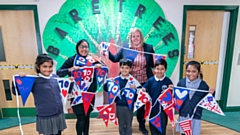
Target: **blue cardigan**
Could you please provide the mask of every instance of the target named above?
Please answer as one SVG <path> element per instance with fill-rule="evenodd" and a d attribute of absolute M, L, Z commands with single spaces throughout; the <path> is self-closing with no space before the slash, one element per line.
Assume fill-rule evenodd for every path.
<path fill-rule="evenodd" d="M 146 69 L 147 77 L 149 78 L 153 76 L 153 73 L 151 68 L 154 68 L 154 64 L 153 57 L 151 54 L 144 54 L 144 55 L 146 59 Z M 121 48 L 116 55 L 113 55 L 109 50 L 109 59 L 113 62 L 119 62 L 122 58 L 126 58 L 126 53 L 123 52 L 126 51 L 125 49 Z M 144 43 L 143 47 L 144 51 L 144 52 L 155 53 L 153 49 L 152 45 L 151 45 Z"/>
<path fill-rule="evenodd" d="M 63 113 L 63 106 L 61 98 L 60 91 L 56 77 L 58 77 L 58 76 L 53 74 L 53 75 L 50 79 L 46 79 L 42 77 L 36 77 L 31 91 L 34 97 L 34 101 L 36 108 L 36 114 L 38 118 L 50 118 L 58 116 L 58 115 Z M 18 89 L 13 85 L 12 86 L 12 91 L 14 95 L 16 95 L 15 90 L 16 88 L 18 92 L 18 94 L 20 94 Z"/>
<path fill-rule="evenodd" d="M 208 94 L 207 92 L 200 92 L 196 91 L 190 100 L 188 95 L 181 107 L 179 111 L 179 116 L 187 117 L 188 113 L 190 117 L 192 116 L 194 109 L 196 106 L 200 101 L 200 100 Z M 201 119 L 202 113 L 202 109 L 201 107 L 197 107 L 196 111 L 193 118 L 196 119 Z M 209 90 L 209 86 L 207 85 L 205 81 L 202 80 L 198 88 L 198 89 L 203 90 L 209 91 L 207 90 Z M 181 79 L 178 83 L 177 86 L 182 87 L 186 87 L 186 78 L 183 78 L 185 79 Z"/>

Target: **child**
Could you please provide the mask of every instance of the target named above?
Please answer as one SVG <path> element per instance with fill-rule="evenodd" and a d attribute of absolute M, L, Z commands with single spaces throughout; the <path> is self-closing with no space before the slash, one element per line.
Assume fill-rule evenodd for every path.
<path fill-rule="evenodd" d="M 185 100 L 179 111 L 179 115 L 178 122 L 180 122 L 189 119 L 194 115 L 192 121 L 192 131 L 193 135 L 200 135 L 201 127 L 201 123 L 202 109 L 201 107 L 197 107 L 195 114 L 193 114 L 194 109 L 196 106 L 205 95 L 206 97 L 207 92 L 190 91 L 189 95 Z M 201 66 L 199 62 L 195 61 L 191 61 L 187 63 L 186 68 L 186 78 L 181 79 L 178 83 L 177 86 L 182 87 L 204 90 L 208 91 L 208 89 L 210 93 L 214 93 L 214 89 L 209 89 L 209 87 L 206 83 L 206 82 L 202 80 L 202 76 L 200 68 L 201 68 Z M 177 124 L 176 129 L 176 131 L 181 132 L 182 135 L 185 135 L 179 124 Z"/>
<path fill-rule="evenodd" d="M 147 91 L 152 99 L 152 109 L 150 114 L 150 118 L 154 117 L 155 116 L 159 113 L 159 111 L 161 112 L 160 117 L 161 115 L 161 119 L 162 133 L 155 127 L 149 122 L 149 124 L 151 135 L 166 135 L 166 128 L 168 120 L 168 118 L 166 114 L 163 110 L 163 107 L 159 108 L 161 106 L 157 100 L 158 97 L 171 85 L 172 85 L 172 81 L 167 77 L 166 78 L 165 73 L 167 69 L 167 62 L 163 59 L 157 59 L 155 63 L 155 69 L 154 67 L 155 74 L 154 76 L 148 79 L 148 80 L 143 87 L 143 91 Z"/>
<path fill-rule="evenodd" d="M 124 92 L 122 91 L 121 92 L 121 98 L 117 97 L 116 98 L 115 100 L 116 104 L 116 114 L 118 119 L 119 127 L 119 134 L 122 135 L 132 135 L 132 126 L 133 114 L 133 110 L 130 110 L 128 106 L 128 104 L 125 97 L 122 93 Z M 128 59 L 124 58 L 120 60 L 120 71 L 119 80 L 120 90 L 122 90 L 128 85 L 129 78 L 132 77 L 129 73 L 130 73 L 132 65 L 132 61 Z M 141 86 L 139 82 L 135 81 L 135 84 L 130 85 L 130 88 L 134 89 Z M 107 82 L 104 86 L 104 90 L 107 91 Z"/>
<path fill-rule="evenodd" d="M 36 77 L 32 88 L 32 91 L 36 108 L 36 114 L 37 118 L 36 125 L 36 130 L 40 133 L 38 134 L 51 135 L 61 135 L 61 133 L 66 127 L 65 116 L 64 116 L 62 100 L 61 99 L 60 91 L 57 80 L 54 78 L 58 77 L 57 75 L 53 74 L 52 75 L 53 69 L 53 59 L 49 56 L 46 54 L 41 54 L 37 56 L 35 64 L 35 68 L 37 73 L 38 73 L 38 77 Z M 15 91 L 16 87 L 12 84 L 12 91 L 14 95 L 16 95 Z M 19 73 L 19 76 L 26 76 L 26 74 L 24 73 Z M 17 88 L 18 92 L 19 94 L 19 90 Z"/>

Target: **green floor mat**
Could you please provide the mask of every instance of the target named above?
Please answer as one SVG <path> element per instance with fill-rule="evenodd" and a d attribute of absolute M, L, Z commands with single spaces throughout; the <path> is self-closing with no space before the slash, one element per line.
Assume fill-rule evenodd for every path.
<path fill-rule="evenodd" d="M 239 110 L 238 112 L 224 112 L 226 116 L 222 116 L 215 113 L 211 112 L 207 110 L 203 110 L 203 113 L 202 120 L 216 124 L 230 129 L 234 130 L 238 132 L 240 132 L 240 114 Z"/>
<path fill-rule="evenodd" d="M 10 128 L 15 126 L 19 126 L 19 122 L 18 118 L 4 118 L 0 119 L 0 130 L 7 129 L 5 128 Z M 25 124 L 36 122 L 36 118 L 35 117 L 32 117 L 28 118 L 21 118 L 21 121 L 22 125 Z"/>

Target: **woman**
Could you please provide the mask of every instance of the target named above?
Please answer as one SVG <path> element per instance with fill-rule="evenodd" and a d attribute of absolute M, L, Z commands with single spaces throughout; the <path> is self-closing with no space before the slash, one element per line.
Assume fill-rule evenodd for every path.
<path fill-rule="evenodd" d="M 76 50 L 77 54 L 67 59 L 61 67 L 57 72 L 57 74 L 61 77 L 63 77 L 67 75 L 70 75 L 72 71 L 80 69 L 80 67 L 89 66 L 93 66 L 94 64 L 95 68 L 97 68 L 101 67 L 101 64 L 95 59 L 89 55 L 89 43 L 84 39 L 83 39 L 79 41 L 76 46 Z M 72 106 L 73 110 L 73 111 L 76 115 L 77 119 L 76 126 L 77 135 L 83 135 L 81 134 L 88 135 L 89 133 L 89 119 L 90 113 L 93 109 L 94 108 L 90 107 L 87 114 L 86 116 L 84 112 L 83 104 L 77 104 L 79 105 Z M 90 92 L 96 92 L 97 89 L 97 85 L 96 76 L 94 75 L 92 82 L 87 91 Z M 92 104 L 94 104 L 94 98 L 92 101 Z"/>
<path fill-rule="evenodd" d="M 154 51 L 152 45 L 151 45 L 144 43 L 144 38 L 140 29 L 136 28 L 132 28 L 130 34 L 130 48 L 125 49 L 123 48 L 115 55 L 113 55 L 109 50 L 109 59 L 113 62 L 118 62 L 123 58 L 128 58 L 132 60 L 133 61 L 132 72 L 131 70 L 131 75 L 138 80 L 143 86 L 148 79 L 149 78 L 153 76 L 152 67 L 153 69 L 154 65 L 153 57 L 151 54 L 141 53 L 142 52 L 154 53 Z M 143 119 L 145 110 L 145 106 L 143 106 L 137 110 L 137 119 L 139 123 L 139 130 L 144 134 L 148 134 L 148 132 L 145 127 L 145 120 Z M 134 50 L 136 51 L 131 51 Z"/>

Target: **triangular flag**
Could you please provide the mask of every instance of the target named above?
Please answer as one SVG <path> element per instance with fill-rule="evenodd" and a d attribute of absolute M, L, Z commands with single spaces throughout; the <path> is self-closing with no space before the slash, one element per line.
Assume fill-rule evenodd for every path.
<path fill-rule="evenodd" d="M 149 119 L 150 123 L 154 126 L 162 133 L 161 119 L 160 113 L 160 111 L 157 115 Z"/>
<path fill-rule="evenodd" d="M 146 119 L 146 117 L 148 117 L 150 113 L 152 105 L 152 103 L 151 102 L 147 102 L 145 105 L 145 109 L 144 118 L 142 119 Z"/>
<path fill-rule="evenodd" d="M 132 106 L 134 99 L 136 91 L 136 90 L 129 88 L 124 88 L 123 90 L 125 97 L 126 100 L 128 104 L 129 109 L 132 110 Z"/>
<path fill-rule="evenodd" d="M 134 50 L 130 49 L 127 50 L 126 48 L 124 51 L 123 57 L 124 56 L 129 59 L 133 62 L 134 60 L 138 54 L 138 52 Z"/>
<path fill-rule="evenodd" d="M 110 45 L 110 43 L 104 42 L 103 42 L 100 44 L 102 52 L 104 53 L 108 52 L 109 49 L 108 49 Z"/>
<path fill-rule="evenodd" d="M 79 87 L 81 86 L 81 82 L 82 78 L 81 80 L 82 76 L 82 73 L 80 69 L 76 70 L 75 70 L 71 72 L 72 77 L 73 76 L 76 83 Z"/>
<path fill-rule="evenodd" d="M 142 106 L 148 102 L 151 101 L 151 98 L 147 92 L 143 92 L 142 89 L 141 89 L 138 94 L 137 99 L 134 105 L 134 112 L 140 108 Z"/>
<path fill-rule="evenodd" d="M 163 108 L 163 109 L 168 116 L 172 124 L 172 128 L 173 130 L 175 125 L 174 118 L 174 101 L 171 90 L 169 89 L 166 90 L 161 94 L 159 98 L 158 98 L 160 103 Z"/>
<path fill-rule="evenodd" d="M 215 99 L 212 95 L 213 94 L 208 93 L 210 94 L 208 94 L 199 102 L 197 106 L 199 106 L 213 112 L 217 113 L 217 114 L 225 116 L 225 115 L 222 111 Z"/>
<path fill-rule="evenodd" d="M 107 109 L 109 113 L 109 120 L 111 121 L 116 125 L 118 125 L 118 123 L 116 119 L 115 108 L 114 110 L 113 104 L 109 104 L 111 105 L 107 106 L 106 110 Z"/>
<path fill-rule="evenodd" d="M 103 120 L 106 126 L 107 127 L 108 127 L 109 113 L 106 108 L 108 107 L 103 105 L 102 106 L 98 106 L 96 107 L 99 112 L 100 116 Z"/>
<path fill-rule="evenodd" d="M 107 80 L 106 84 L 107 82 L 108 96 L 108 103 L 111 104 L 112 104 L 116 97 L 120 92 L 119 82 L 118 79 L 113 80 L 115 81 Z"/>
<path fill-rule="evenodd" d="M 63 105 L 66 105 L 68 94 L 68 93 L 70 86 L 70 80 L 67 78 L 57 78 L 59 87 L 61 91 L 62 101 L 63 99 Z"/>
<path fill-rule="evenodd" d="M 188 95 L 190 91 L 189 89 L 185 88 L 178 87 L 174 87 L 173 91 L 174 90 L 175 105 L 176 112 L 177 111 L 179 111 L 183 103 Z"/>
<path fill-rule="evenodd" d="M 22 101 L 23 106 L 25 106 L 26 101 L 32 89 L 32 87 L 36 77 L 30 76 L 26 76 L 22 77 L 18 76 L 14 76 L 15 82 L 20 93 Z"/>
<path fill-rule="evenodd" d="M 81 75 L 81 85 L 79 86 L 82 91 L 87 91 L 91 84 L 93 80 L 94 71 L 94 67 L 81 67 L 80 70 L 82 74 Z"/>
<path fill-rule="evenodd" d="M 85 66 L 87 62 L 86 58 L 83 57 L 79 55 L 76 55 L 74 61 L 74 66 L 81 66 L 79 67 L 84 66 Z"/>
<path fill-rule="evenodd" d="M 127 83 L 126 84 L 125 88 L 129 88 L 133 85 L 135 85 L 136 88 L 142 85 L 131 75 L 129 75 L 129 78 Z"/>
<path fill-rule="evenodd" d="M 93 98 L 94 98 L 95 94 L 96 93 L 86 92 L 82 92 L 81 95 L 82 93 L 82 97 L 84 109 L 85 115 L 87 115 L 89 108 L 90 105 Z"/>
<path fill-rule="evenodd" d="M 97 80 L 97 84 L 98 88 L 96 92 L 101 92 L 103 87 L 103 85 L 107 77 L 108 72 L 108 68 L 106 67 L 103 67 L 99 68 L 95 68 L 95 71 Z"/>
<path fill-rule="evenodd" d="M 191 119 L 187 119 L 189 120 L 186 120 L 179 122 L 179 124 L 182 129 L 186 135 L 192 135 L 192 123 Z"/>
<path fill-rule="evenodd" d="M 153 56 L 154 64 L 158 59 L 162 59 L 166 60 L 167 58 L 167 56 L 166 55 L 158 54 L 154 54 Z"/>
<path fill-rule="evenodd" d="M 73 106 L 83 103 L 82 98 L 82 96 L 81 91 L 79 87 L 75 82 L 72 89 L 72 94 L 74 98 L 72 102 L 71 106 Z"/>

